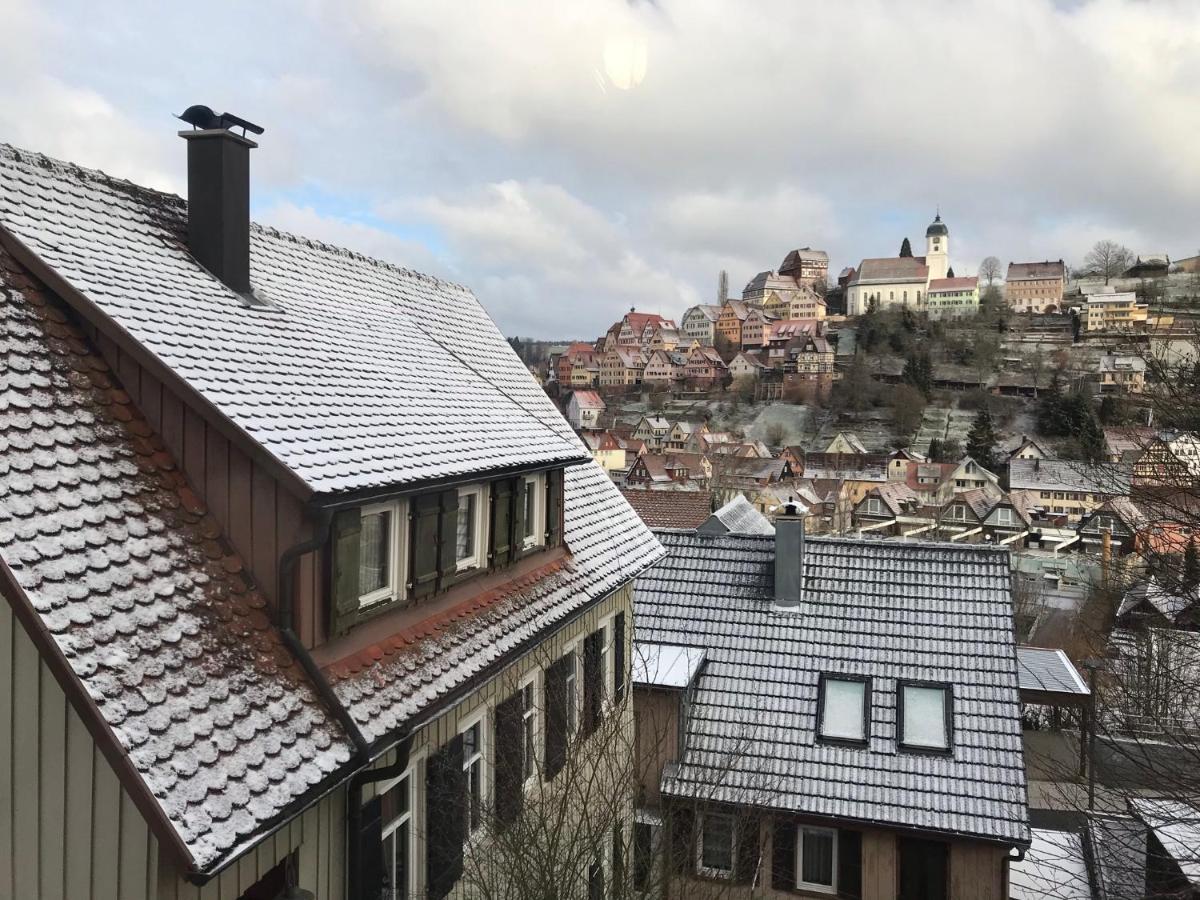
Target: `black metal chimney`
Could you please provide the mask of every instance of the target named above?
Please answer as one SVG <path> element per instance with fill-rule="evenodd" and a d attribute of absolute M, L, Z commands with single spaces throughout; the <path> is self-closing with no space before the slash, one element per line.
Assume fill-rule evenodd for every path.
<path fill-rule="evenodd" d="M 805 543 L 804 518 L 807 511 L 800 503 L 788 502 L 774 520 L 775 534 L 775 555 L 774 574 L 775 608 L 782 611 L 796 611 L 800 607 L 804 588 L 803 572 Z"/>
<path fill-rule="evenodd" d="M 197 261 L 239 295 L 250 294 L 249 262 L 249 151 L 259 146 L 244 135 L 246 128 L 261 134 L 262 129 L 227 113 L 218 116 L 206 107 L 192 106 L 180 118 L 196 126 L 196 130 L 178 132 L 188 143 L 188 246 Z M 230 127 L 243 127 L 243 135 L 233 134 Z"/>

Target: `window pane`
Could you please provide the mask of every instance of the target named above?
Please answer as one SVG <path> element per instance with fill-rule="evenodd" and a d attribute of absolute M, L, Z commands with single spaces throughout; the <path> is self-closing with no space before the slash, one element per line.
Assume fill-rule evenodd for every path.
<path fill-rule="evenodd" d="M 474 492 L 458 496 L 459 502 L 457 518 L 456 549 L 456 560 L 460 561 L 475 556 L 476 510 L 477 496 Z"/>
<path fill-rule="evenodd" d="M 825 679 L 824 684 L 824 694 L 823 717 L 821 733 L 825 737 L 858 740 L 864 739 L 864 713 L 866 686 L 865 682 L 833 679 Z"/>
<path fill-rule="evenodd" d="M 403 884 L 399 870 L 398 847 L 401 828 L 384 837 L 382 842 L 384 866 L 383 879 L 384 897 L 391 896 L 386 892 L 391 889 L 395 895 L 401 896 L 400 891 Z"/>
<path fill-rule="evenodd" d="M 801 834 L 802 850 L 801 881 L 810 884 L 833 887 L 834 857 L 834 835 L 831 831 L 803 829 Z"/>
<path fill-rule="evenodd" d="M 525 481 L 524 516 L 525 539 L 533 538 L 536 530 L 535 514 L 536 510 L 536 482 L 532 481 Z"/>
<path fill-rule="evenodd" d="M 360 543 L 360 562 L 359 571 L 360 595 L 366 595 L 389 586 L 390 513 L 383 511 L 362 516 Z"/>
<path fill-rule="evenodd" d="M 649 887 L 652 871 L 652 842 L 653 834 L 650 825 L 639 823 L 634 825 L 634 845 L 633 849 L 634 863 L 634 889 L 641 891 L 645 891 Z"/>
<path fill-rule="evenodd" d="M 903 687 L 904 717 L 902 739 L 906 745 L 944 749 L 948 747 L 945 716 L 946 692 L 943 688 L 910 686 Z"/>
<path fill-rule="evenodd" d="M 706 868 L 722 871 L 731 871 L 733 854 L 733 824 L 732 817 L 723 815 L 705 815 L 703 819 L 702 850 L 701 865 Z"/>

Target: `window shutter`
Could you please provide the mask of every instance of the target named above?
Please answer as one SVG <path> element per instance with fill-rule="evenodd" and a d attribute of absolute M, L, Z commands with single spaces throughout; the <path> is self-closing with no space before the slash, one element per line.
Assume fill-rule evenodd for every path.
<path fill-rule="evenodd" d="M 734 863 L 733 879 L 736 883 L 752 884 L 758 867 L 760 850 L 760 820 L 758 815 L 746 812 L 735 815 L 735 825 L 737 835 L 736 856 Z"/>
<path fill-rule="evenodd" d="M 555 469 L 546 472 L 546 544 L 548 548 L 560 545 L 562 541 L 564 510 L 564 469 Z"/>
<path fill-rule="evenodd" d="M 672 807 L 669 813 L 670 829 L 670 864 L 673 871 L 683 874 L 691 873 L 694 869 L 696 848 L 694 833 L 694 811 L 686 807 Z"/>
<path fill-rule="evenodd" d="M 357 900 L 383 900 L 384 865 L 382 839 L 382 798 L 377 796 L 362 806 L 358 838 L 359 844 L 359 871 L 357 875 L 359 888 Z"/>
<path fill-rule="evenodd" d="M 438 565 L 439 586 L 444 589 L 452 582 L 456 574 L 457 560 L 457 535 L 458 493 L 456 488 L 440 492 L 440 516 L 439 520 Z"/>
<path fill-rule="evenodd" d="M 332 523 L 331 546 L 331 604 L 330 631 L 335 635 L 344 633 L 355 624 L 358 615 L 360 594 L 359 581 L 361 518 L 360 509 L 341 510 L 335 514 Z"/>
<path fill-rule="evenodd" d="M 439 900 L 447 896 L 463 872 L 463 845 L 466 835 L 466 778 L 463 768 L 463 744 L 461 735 L 457 735 L 429 758 L 426 764 L 426 834 L 428 897 L 432 900 Z"/>
<path fill-rule="evenodd" d="M 862 893 L 861 884 L 862 879 L 861 850 L 861 833 L 853 830 L 838 830 L 838 882 L 839 896 L 851 898 L 860 898 Z"/>
<path fill-rule="evenodd" d="M 545 676 L 545 695 L 546 713 L 544 779 L 548 781 L 552 780 L 565 764 L 567 741 L 567 681 L 568 667 L 571 661 L 567 656 L 559 659 L 547 668 Z"/>
<path fill-rule="evenodd" d="M 499 824 L 506 825 L 514 821 L 521 811 L 523 798 L 522 774 L 523 770 L 522 695 L 518 692 L 495 708 L 495 813 Z"/>
<path fill-rule="evenodd" d="M 582 732 L 585 737 L 591 734 L 599 724 L 601 713 L 602 685 L 600 681 L 601 673 L 600 665 L 603 634 L 600 630 L 586 636 L 584 643 L 583 666 L 583 715 Z"/>
<path fill-rule="evenodd" d="M 524 477 L 515 477 L 512 482 L 512 512 L 511 516 L 512 526 L 512 559 L 516 561 L 524 552 L 525 528 L 525 497 L 526 483 Z"/>
<path fill-rule="evenodd" d="M 427 597 L 437 589 L 439 536 L 440 494 L 418 495 L 411 501 L 412 511 L 410 523 L 411 533 L 411 559 L 410 566 L 412 593 L 414 598 Z"/>
<path fill-rule="evenodd" d="M 510 480 L 503 479 L 493 482 L 491 500 L 491 549 L 492 567 L 497 568 L 506 566 L 512 558 L 513 535 L 511 526 L 513 497 L 512 484 Z"/>
<path fill-rule="evenodd" d="M 626 895 L 626 869 L 625 860 L 626 856 L 623 828 L 619 823 L 613 826 L 612 865 L 612 897 L 616 900 L 622 900 Z"/>
<path fill-rule="evenodd" d="M 625 652 L 625 615 L 622 611 L 616 615 L 613 620 L 614 638 L 613 679 L 614 692 L 613 696 L 618 703 L 624 698 L 626 673 Z"/>
<path fill-rule="evenodd" d="M 797 828 L 795 823 L 789 820 L 781 820 L 777 819 L 774 824 L 772 843 L 772 887 L 779 890 L 795 890 L 797 883 L 795 865 L 796 860 Z"/>

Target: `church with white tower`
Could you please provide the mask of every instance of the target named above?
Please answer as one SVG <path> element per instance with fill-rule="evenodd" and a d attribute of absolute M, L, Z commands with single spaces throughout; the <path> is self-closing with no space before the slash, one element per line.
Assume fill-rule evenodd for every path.
<path fill-rule="evenodd" d="M 916 311 L 925 309 L 931 282 L 945 282 L 950 271 L 948 226 L 940 219 L 940 210 L 926 230 L 926 252 L 924 256 L 872 258 L 863 259 L 848 285 L 847 300 L 847 314 L 860 316 L 872 306 L 879 309 L 896 306 L 907 306 Z"/>

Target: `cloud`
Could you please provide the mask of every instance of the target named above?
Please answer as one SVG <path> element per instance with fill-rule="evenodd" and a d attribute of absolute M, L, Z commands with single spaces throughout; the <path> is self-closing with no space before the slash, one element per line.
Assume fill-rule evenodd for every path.
<path fill-rule="evenodd" d="M 101 21 L 83 0 L 36 6 L 29 0 L 0 0 L 7 52 L 0 59 L 0 138 L 176 191 L 184 187 L 183 150 L 168 115 L 195 101 L 238 112 L 268 128 L 254 157 L 255 191 L 276 223 L 470 284 L 506 331 L 558 337 L 594 335 L 634 303 L 678 316 L 689 302 L 713 297 L 718 269 L 727 269 L 734 289 L 799 245 L 827 249 L 834 270 L 868 256 L 893 255 L 906 235 L 918 246 L 937 206 L 950 226 L 955 271 L 970 272 L 981 258 L 1079 260 L 1098 236 L 1125 240 L 1134 250 L 1194 253 L 1200 174 L 1192 159 L 1200 138 L 1200 4 L 1187 0 L 1084 0 L 1080 2 L 966 0 L 917 7 L 878 0 L 817 4 L 778 0 L 591 0 L 549 4 L 536 0 L 458 0 L 454 4 L 265 0 L 252 6 L 217 0 L 201 9 L 133 0 L 109 7 Z"/>

